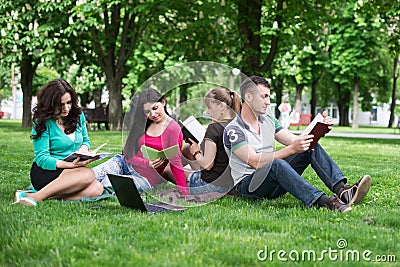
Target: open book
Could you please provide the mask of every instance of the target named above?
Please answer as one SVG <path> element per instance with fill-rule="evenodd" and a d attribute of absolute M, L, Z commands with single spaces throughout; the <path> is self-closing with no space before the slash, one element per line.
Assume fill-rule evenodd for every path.
<path fill-rule="evenodd" d="M 91 159 L 97 159 L 95 160 L 103 159 L 112 155 L 112 153 L 106 152 L 101 153 L 97 153 L 98 150 L 106 145 L 108 143 L 104 143 L 95 149 L 91 151 L 88 153 L 82 153 L 74 152 L 65 158 L 64 157 L 64 161 L 72 162 L 73 161 L 78 157 L 80 158 L 80 161 L 83 161 Z"/>
<path fill-rule="evenodd" d="M 303 132 L 301 135 L 302 136 L 311 134 L 314 135 L 312 143 L 310 144 L 310 148 L 313 149 L 320 138 L 330 131 L 330 126 L 332 126 L 332 124 L 328 124 L 323 122 L 324 118 L 319 112 L 317 115 L 311 122 Z"/>
<path fill-rule="evenodd" d="M 179 146 L 177 145 L 172 146 L 164 149 L 160 151 L 156 149 L 143 145 L 141 147 L 141 151 L 143 155 L 144 158 L 151 160 L 151 161 L 159 158 L 168 159 L 172 158 L 178 155 L 179 150 Z"/>
<path fill-rule="evenodd" d="M 206 130 L 204 126 L 200 124 L 200 123 L 194 116 L 190 116 L 185 120 L 183 122 L 179 120 L 178 122 L 181 127 L 182 133 L 187 143 L 192 143 L 188 140 L 190 138 L 197 143 L 201 143 L 204 138 Z"/>

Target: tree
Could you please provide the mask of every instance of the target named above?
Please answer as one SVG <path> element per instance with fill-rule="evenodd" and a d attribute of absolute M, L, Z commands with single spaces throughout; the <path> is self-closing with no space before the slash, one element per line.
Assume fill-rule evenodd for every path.
<path fill-rule="evenodd" d="M 141 48 L 146 49 L 141 54 L 146 56 L 146 66 L 151 66 L 151 68 L 145 68 L 142 73 L 148 77 L 155 73 L 154 71 L 160 71 L 166 67 L 170 67 L 176 64 L 176 62 L 211 61 L 237 66 L 239 50 L 236 47 L 238 36 L 236 24 L 236 3 L 232 1 L 200 1 L 182 0 L 178 1 L 174 0 L 160 7 L 160 22 L 149 26 L 146 30 L 145 35 L 150 37 L 142 39 Z M 188 97 L 193 95 L 190 84 L 179 86 L 179 102 L 184 102 Z M 188 72 L 185 77 L 189 80 L 193 77 L 200 75 L 195 68 Z M 143 62 L 143 57 L 138 60 Z"/>
<path fill-rule="evenodd" d="M 0 112 L 1 110 L 1 101 L 11 96 L 11 90 L 7 88 L 11 88 L 11 71 L 6 67 L 1 64 L 0 65 Z"/>
<path fill-rule="evenodd" d="M 330 64 L 330 68 L 334 77 L 334 81 L 338 84 L 339 96 L 338 102 L 340 117 L 340 125 L 344 126 L 348 126 L 348 119 L 347 108 L 343 107 L 346 102 L 350 102 L 351 93 L 349 87 L 353 87 L 353 128 L 358 128 L 358 113 L 359 107 L 358 102 L 359 98 L 360 82 L 363 80 L 368 80 L 369 75 L 372 71 L 372 63 L 377 60 L 375 56 L 378 45 L 377 36 L 379 36 L 379 25 L 374 24 L 376 17 L 366 16 L 362 11 L 362 6 L 349 2 L 351 3 L 339 3 L 334 14 L 336 22 L 330 26 L 330 33 L 328 42 L 331 59 Z"/>
<path fill-rule="evenodd" d="M 9 66 L 14 62 L 18 65 L 21 73 L 21 85 L 23 93 L 23 110 L 22 127 L 31 127 L 32 121 L 31 112 L 32 84 L 34 75 L 37 68 L 41 62 L 54 55 L 54 47 L 56 47 L 60 39 L 60 30 L 68 19 L 64 11 L 70 7 L 69 1 L 64 1 L 60 3 L 35 1 L 30 3 L 23 1 L 18 0 L 14 1 L 4 1 L 0 2 L 0 13 L 1 37 L 0 43 L 2 60 Z"/>
<path fill-rule="evenodd" d="M 314 114 L 316 103 L 316 89 L 323 70 L 321 61 L 324 54 L 324 33 L 326 26 L 330 19 L 328 15 L 329 5 L 323 1 L 310 1 L 298 3 L 293 3 L 289 1 L 285 1 L 281 13 L 280 11 L 282 28 L 279 35 L 279 49 L 273 65 L 271 73 L 274 78 L 284 81 L 285 86 L 290 87 L 294 85 L 295 89 L 294 108 L 301 113 L 302 96 L 304 88 L 311 87 L 312 93 L 312 107 L 311 112 Z M 270 30 L 267 26 L 263 26 L 261 32 L 267 34 Z M 279 96 L 276 101 L 278 106 L 281 100 Z"/>
<path fill-rule="evenodd" d="M 393 80 L 392 89 L 391 100 L 392 100 L 390 108 L 391 113 L 390 116 L 388 126 L 388 128 L 392 128 L 393 126 L 394 120 L 394 116 L 396 103 L 396 99 L 397 81 L 400 73 L 399 72 L 398 68 L 399 64 L 399 60 L 398 55 L 395 55 L 393 65 Z"/>
<path fill-rule="evenodd" d="M 122 130 L 122 80 L 127 74 L 126 64 L 143 35 L 144 30 L 158 19 L 157 9 L 160 4 L 155 2 L 129 1 L 111 1 L 102 0 L 100 1 L 90 1 L 76 6 L 73 10 L 71 17 L 72 22 L 66 30 L 69 36 L 74 38 L 73 48 L 79 58 L 89 54 L 93 55 L 95 61 L 100 66 L 106 77 L 107 87 L 109 91 L 109 115 L 110 125 L 112 130 Z"/>
<path fill-rule="evenodd" d="M 387 34 L 384 39 L 388 45 L 387 45 L 390 52 L 393 57 L 393 75 L 391 95 L 390 116 L 388 124 L 389 129 L 393 127 L 395 112 L 396 103 L 397 97 L 396 93 L 397 89 L 397 81 L 400 74 L 398 66 L 399 66 L 400 39 L 400 28 L 398 22 L 400 19 L 400 5 L 399 1 L 385 1 L 381 0 L 383 1 L 378 1 L 378 5 L 375 3 L 368 3 L 367 7 L 370 10 L 377 10 L 385 25 Z"/>
<path fill-rule="evenodd" d="M 268 72 L 278 51 L 279 37 L 282 25 L 282 17 L 281 12 L 283 9 L 284 0 L 278 0 L 276 4 L 273 0 L 271 6 L 262 7 L 262 0 L 238 0 L 238 14 L 237 23 L 241 41 L 240 46 L 243 50 L 242 71 L 249 75 L 261 75 L 262 72 Z M 262 61 L 262 40 L 261 36 L 269 40 L 269 44 L 267 45 L 269 52 L 266 52 L 266 58 Z M 268 23 L 262 31 L 261 22 L 263 10 L 265 16 L 264 20 Z"/>
<path fill-rule="evenodd" d="M 313 84 L 315 87 L 321 74 L 319 72 L 316 68 L 318 61 L 316 60 L 318 51 L 315 51 L 311 45 L 306 46 L 298 48 L 297 46 L 293 45 L 291 49 L 286 52 L 282 59 L 283 64 L 282 64 L 281 68 L 285 74 L 286 78 L 290 79 L 291 83 L 295 85 L 295 103 L 294 108 L 299 112 L 301 112 L 301 102 L 303 90 L 306 86 Z"/>

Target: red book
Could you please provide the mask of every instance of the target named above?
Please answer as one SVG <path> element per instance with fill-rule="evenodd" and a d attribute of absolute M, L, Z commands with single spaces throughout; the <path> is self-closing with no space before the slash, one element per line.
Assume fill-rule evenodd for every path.
<path fill-rule="evenodd" d="M 310 149 L 313 149 L 318 142 L 321 137 L 322 137 L 331 130 L 330 127 L 332 124 L 323 123 L 324 117 L 319 113 L 308 126 L 303 132 L 301 135 L 302 136 L 311 134 L 314 135 L 312 143 L 310 145 Z"/>

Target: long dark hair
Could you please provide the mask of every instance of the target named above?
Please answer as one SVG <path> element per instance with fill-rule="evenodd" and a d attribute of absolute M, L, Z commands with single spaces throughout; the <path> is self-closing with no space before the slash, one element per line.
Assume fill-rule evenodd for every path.
<path fill-rule="evenodd" d="M 61 99 L 64 94 L 69 93 L 71 97 L 72 106 L 69 114 L 65 117 L 63 119 L 65 130 L 63 131 L 67 134 L 73 133 L 76 130 L 77 126 L 80 122 L 79 117 L 82 111 L 78 104 L 78 97 L 75 91 L 68 82 L 63 79 L 59 78 L 51 81 L 42 87 L 37 96 L 38 103 L 33 109 L 33 121 L 36 134 L 31 136 L 31 139 L 35 139 L 40 138 L 43 133 L 46 129 L 46 122 L 51 119 L 61 114 Z"/>
<path fill-rule="evenodd" d="M 152 122 L 153 120 L 147 119 L 143 109 L 143 105 L 147 103 L 153 103 L 165 101 L 166 104 L 165 98 L 159 92 L 152 88 L 148 88 L 143 91 L 140 95 L 138 99 L 137 106 L 135 110 L 134 117 L 128 137 L 124 150 L 124 155 L 127 160 L 131 158 L 139 151 L 138 142 L 139 138 L 144 134 Z M 165 104 L 164 109 L 166 114 L 169 115 Z"/>

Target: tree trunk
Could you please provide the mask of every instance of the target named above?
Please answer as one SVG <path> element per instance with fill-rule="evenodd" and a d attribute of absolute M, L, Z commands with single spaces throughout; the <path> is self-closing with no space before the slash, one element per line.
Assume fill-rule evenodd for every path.
<path fill-rule="evenodd" d="M 338 95 L 337 106 L 338 104 L 339 118 L 339 126 L 349 126 L 349 111 L 350 95 L 350 91 L 348 90 L 342 89 L 341 85 L 337 84 Z"/>
<path fill-rule="evenodd" d="M 151 11 L 149 14 L 140 10 L 134 11 L 140 3 L 137 2 L 128 9 L 126 8 L 122 9 L 123 4 L 116 4 L 108 9 L 106 3 L 103 4 L 104 12 L 102 16 L 104 19 L 104 28 L 100 27 L 95 27 L 91 28 L 90 34 L 92 38 L 93 49 L 97 56 L 98 64 L 106 75 L 107 85 L 109 92 L 109 103 L 108 112 L 110 125 L 110 129 L 116 131 L 121 131 L 123 122 L 122 95 L 122 78 L 127 75 L 126 64 L 134 49 L 139 44 L 139 39 L 148 23 L 144 16 L 151 17 Z M 104 39 L 104 36 L 108 37 Z"/>
<path fill-rule="evenodd" d="M 109 98 L 108 117 L 110 124 L 110 130 L 119 131 L 123 130 L 122 129 L 123 118 L 122 105 L 122 78 L 113 78 L 115 77 L 110 78 L 107 74 L 107 84 L 109 92 Z"/>
<path fill-rule="evenodd" d="M 270 45 L 270 49 L 268 54 L 262 66 L 261 65 L 261 70 L 262 72 L 266 72 L 271 68 L 273 61 L 275 57 L 278 52 L 279 36 L 279 32 L 281 28 L 282 30 L 282 18 L 281 13 L 283 9 L 283 4 L 284 0 L 278 0 L 276 7 L 276 15 L 274 21 L 275 22 L 277 23 L 278 29 L 276 33 L 276 34 L 271 37 Z"/>
<path fill-rule="evenodd" d="M 317 101 L 317 90 L 316 90 L 319 80 L 320 79 L 315 79 L 314 81 L 313 79 L 311 90 L 311 97 L 310 101 L 311 109 L 312 118 L 316 117 L 315 116 Z M 301 112 L 300 110 L 299 112 Z"/>
<path fill-rule="evenodd" d="M 302 113 L 302 108 L 301 110 L 302 102 L 302 92 L 304 88 L 304 85 L 302 84 L 297 84 L 296 86 L 296 90 L 295 101 L 294 108 L 300 113 Z"/>
<path fill-rule="evenodd" d="M 279 106 L 282 102 L 282 98 L 283 94 L 282 92 L 283 84 L 283 80 L 281 77 L 277 77 L 273 82 L 275 83 L 274 86 L 273 86 L 276 97 L 275 115 L 276 118 L 279 118 L 280 116 L 280 112 L 278 108 Z"/>
<path fill-rule="evenodd" d="M 353 119 L 352 128 L 355 129 L 359 127 L 358 124 L 358 112 L 359 104 L 358 106 L 359 86 L 359 77 L 356 76 L 354 79 L 354 87 L 353 104 Z"/>
<path fill-rule="evenodd" d="M 86 107 L 93 99 L 93 97 L 91 97 L 89 92 L 85 92 L 81 94 L 79 94 L 80 102 L 80 103 L 82 107 Z"/>
<path fill-rule="evenodd" d="M 242 66 L 242 72 L 248 75 L 254 75 L 259 73 L 260 67 L 260 59 L 261 51 L 260 40 L 261 18 L 261 14 L 262 0 L 238 0 L 238 28 L 239 32 L 243 39 L 244 45 L 244 58 Z"/>
<path fill-rule="evenodd" d="M 187 96 L 188 88 L 190 84 L 184 84 L 179 86 L 179 104 L 181 104 L 187 101 Z"/>
<path fill-rule="evenodd" d="M 118 131 L 122 130 L 123 119 L 122 106 L 122 78 L 124 74 L 124 66 L 125 62 L 119 61 L 115 65 L 115 60 L 114 49 L 109 49 L 102 59 L 99 63 L 106 76 L 107 82 L 107 88 L 109 92 L 108 117 L 110 125 L 110 130 Z"/>
<path fill-rule="evenodd" d="M 101 104 L 102 90 L 99 88 L 97 88 L 93 90 L 93 100 L 95 104 L 95 107 L 97 107 L 101 106 L 102 102 Z"/>
<path fill-rule="evenodd" d="M 31 111 L 32 105 L 32 82 L 33 78 L 36 68 L 37 64 L 33 64 L 33 59 L 32 55 L 28 55 L 27 51 L 26 51 L 25 47 L 22 47 L 22 59 L 20 64 L 21 76 L 21 85 L 23 93 L 23 105 L 22 128 L 28 128 L 32 127 L 32 115 Z"/>
<path fill-rule="evenodd" d="M 398 75 L 397 66 L 398 68 L 398 55 L 396 55 L 394 59 L 393 74 L 393 80 L 391 101 L 390 112 L 390 116 L 388 126 L 388 128 L 392 128 L 393 127 L 395 111 L 396 103 L 396 90 Z"/>

